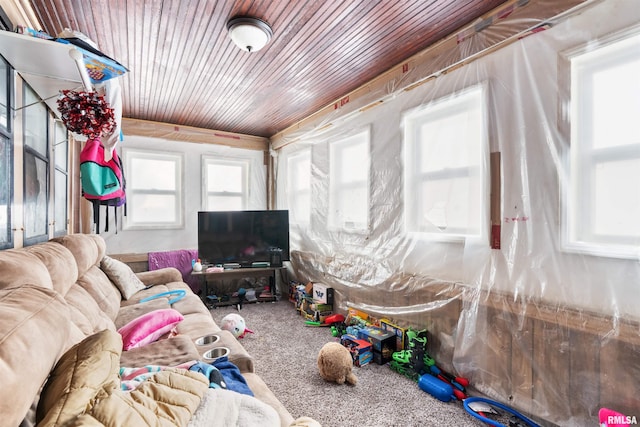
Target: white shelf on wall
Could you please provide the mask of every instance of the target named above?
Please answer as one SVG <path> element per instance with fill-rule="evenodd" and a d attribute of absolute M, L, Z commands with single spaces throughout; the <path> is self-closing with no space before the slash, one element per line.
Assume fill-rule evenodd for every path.
<path fill-rule="evenodd" d="M 57 101 L 60 91 L 67 89 L 82 89 L 83 85 L 81 76 L 76 64 L 69 54 L 69 49 L 76 49 L 70 45 L 7 31 L 0 31 L 0 53 L 44 101 L 52 111 L 58 114 Z"/>

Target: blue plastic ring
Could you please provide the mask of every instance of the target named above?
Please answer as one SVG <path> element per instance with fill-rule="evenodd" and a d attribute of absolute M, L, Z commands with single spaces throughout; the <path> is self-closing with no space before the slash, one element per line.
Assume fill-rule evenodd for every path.
<path fill-rule="evenodd" d="M 170 305 L 180 300 L 186 296 L 186 291 L 184 290 L 173 290 L 171 291 L 170 291 L 159 293 L 149 297 L 144 298 L 139 301 L 141 303 L 147 302 L 164 296 L 174 295 L 178 295 L 174 298 L 169 300 L 168 302 Z"/>

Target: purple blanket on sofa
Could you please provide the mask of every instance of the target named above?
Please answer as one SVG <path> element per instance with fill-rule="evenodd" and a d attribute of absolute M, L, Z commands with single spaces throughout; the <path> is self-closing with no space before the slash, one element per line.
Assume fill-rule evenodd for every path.
<path fill-rule="evenodd" d="M 188 284 L 195 294 L 199 294 L 201 287 L 200 281 L 197 277 L 191 276 L 192 268 L 192 260 L 197 259 L 198 255 L 197 250 L 174 250 L 176 251 L 153 252 L 149 252 L 148 255 L 149 270 L 155 270 L 167 267 L 175 267 L 181 272 L 184 282 Z"/>

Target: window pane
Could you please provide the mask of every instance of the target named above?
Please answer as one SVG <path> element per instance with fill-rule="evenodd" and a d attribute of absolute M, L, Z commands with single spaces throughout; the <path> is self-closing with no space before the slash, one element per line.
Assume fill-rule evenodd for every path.
<path fill-rule="evenodd" d="M 66 233 L 67 225 L 67 175 L 59 170 L 55 170 L 55 198 L 54 209 L 55 231 L 56 236 L 57 235 Z"/>
<path fill-rule="evenodd" d="M 298 224 L 309 224 L 311 211 L 310 205 L 311 183 L 311 160 L 310 149 L 307 149 L 288 158 L 287 163 L 287 195 L 288 199 L 287 202 L 289 209 L 291 223 Z"/>
<path fill-rule="evenodd" d="M 454 113 L 450 116 L 431 121 L 420 126 L 419 134 L 421 141 L 419 151 L 419 163 L 422 171 L 430 171 L 441 170 L 447 167 L 451 168 L 464 167 L 477 164 L 481 151 L 481 144 L 469 142 L 478 140 L 478 136 L 473 134 L 483 127 L 482 126 L 480 110 L 475 108 L 462 113 Z"/>
<path fill-rule="evenodd" d="M 340 206 L 338 223 L 343 225 L 346 228 L 356 228 L 361 229 L 366 228 L 366 219 L 368 216 L 368 203 L 367 205 L 368 188 L 353 188 L 348 191 L 340 192 L 338 196 L 338 206 Z"/>
<path fill-rule="evenodd" d="M 595 191 L 593 205 L 595 213 L 594 220 L 594 233 L 598 235 L 640 237 L 640 193 L 636 187 L 640 181 L 640 160 L 629 160 L 627 161 L 611 162 L 599 164 L 596 168 L 595 185 Z"/>
<path fill-rule="evenodd" d="M 202 197 L 204 210 L 239 210 L 246 209 L 249 192 L 248 182 L 249 168 L 249 160 L 241 160 L 227 159 L 204 155 L 202 158 L 203 178 Z"/>
<path fill-rule="evenodd" d="M 296 197 L 290 202 L 290 216 L 291 222 L 298 224 L 305 224 L 309 223 L 310 216 L 311 212 L 311 202 L 309 193 L 297 193 Z"/>
<path fill-rule="evenodd" d="M 126 215 L 131 215 L 131 218 L 134 223 L 174 223 L 177 221 L 176 212 L 177 197 L 174 195 L 160 195 L 140 194 L 132 193 L 130 202 L 132 207 L 131 211 Z"/>
<path fill-rule="evenodd" d="M 594 147 L 604 147 L 636 143 L 640 142 L 640 136 L 638 132 L 637 115 L 640 110 L 640 57 L 639 59 L 624 65 L 611 68 L 594 74 L 593 79 L 593 97 L 591 102 L 594 108 L 593 123 Z M 610 108 L 615 104 L 616 108 Z"/>
<path fill-rule="evenodd" d="M 308 153 L 289 158 L 289 177 L 287 182 L 290 187 L 290 191 L 302 191 L 310 189 L 311 173 L 310 157 Z"/>
<path fill-rule="evenodd" d="M 338 164 L 343 167 L 339 167 L 337 172 L 339 181 L 343 184 L 346 184 L 360 181 L 361 182 L 367 180 L 368 170 L 368 163 L 361 160 L 368 158 L 368 146 L 365 142 L 364 142 L 353 145 L 348 145 L 338 148 L 335 156 L 339 156 L 341 160 Z"/>
<path fill-rule="evenodd" d="M 66 127 L 60 122 L 56 120 L 55 125 L 54 151 L 55 161 L 55 167 L 61 170 L 67 171 L 67 153 L 68 147 L 67 134 Z"/>
<path fill-rule="evenodd" d="M 207 201 L 207 205 L 209 210 L 216 211 L 243 210 L 243 200 L 242 196 L 208 196 Z"/>
<path fill-rule="evenodd" d="M 25 155 L 25 171 L 24 175 L 25 185 L 24 193 L 25 209 L 25 238 L 31 238 L 47 234 L 47 166 L 46 162 L 32 154 L 27 152 Z"/>
<path fill-rule="evenodd" d="M 9 95 L 7 90 L 8 84 L 8 72 L 9 66 L 3 58 L 0 58 L 0 126 L 6 129 L 8 128 L 8 113 Z"/>
<path fill-rule="evenodd" d="M 127 183 L 127 214 L 124 218 L 124 229 L 165 228 L 177 228 L 184 226 L 184 200 L 182 185 L 183 155 L 179 153 L 152 151 L 146 151 L 135 149 L 122 148 L 125 175 Z"/>
<path fill-rule="evenodd" d="M 421 231 L 435 231 L 434 227 L 441 231 L 469 234 L 479 234 L 480 220 L 477 214 L 481 208 L 481 202 L 479 180 L 472 181 L 468 178 L 455 178 L 457 179 L 437 180 L 427 181 L 421 186 L 420 199 L 422 205 L 419 210 L 424 214 L 419 220 Z"/>
<path fill-rule="evenodd" d="M 207 166 L 207 188 L 209 192 L 233 192 L 238 193 L 242 192 L 243 182 L 243 167 L 236 165 L 211 164 Z"/>
<path fill-rule="evenodd" d="M 10 214 L 11 192 L 12 184 L 11 186 L 12 169 L 11 148 L 9 139 L 0 137 L 0 247 L 5 248 L 10 245 L 12 235 L 10 229 Z"/>
<path fill-rule="evenodd" d="M 636 257 L 640 238 L 640 194 L 637 189 L 637 184 L 640 180 L 640 134 L 637 129 L 640 110 L 640 33 L 626 38 L 613 34 L 596 49 L 584 48 L 585 52 L 570 56 L 571 96 L 571 111 L 570 178 L 565 204 L 564 245 L 568 250 L 615 257 Z"/>
<path fill-rule="evenodd" d="M 25 138 L 25 144 L 35 150 L 44 157 L 47 157 L 47 109 L 45 105 L 35 93 L 30 88 L 25 87 L 25 105 L 28 106 L 24 109 L 25 119 L 25 124 L 24 128 Z"/>
<path fill-rule="evenodd" d="M 329 209 L 328 219 L 330 226 L 340 229 L 365 231 L 368 227 L 369 217 L 369 170 L 370 164 L 369 155 L 369 131 L 368 129 L 347 138 L 329 144 L 330 158 Z"/>
<path fill-rule="evenodd" d="M 442 99 L 407 114 L 404 122 L 405 132 L 405 163 L 406 225 L 408 231 L 424 232 L 450 236 L 454 239 L 461 235 L 480 236 L 484 234 L 482 224 L 486 216 L 486 206 L 484 202 L 486 175 L 484 171 L 484 157 L 487 149 L 484 116 L 484 90 L 481 85 Z"/>
<path fill-rule="evenodd" d="M 131 160 L 131 166 L 127 173 L 127 186 L 133 190 L 151 190 L 176 191 L 176 160 L 146 159 L 136 157 Z"/>

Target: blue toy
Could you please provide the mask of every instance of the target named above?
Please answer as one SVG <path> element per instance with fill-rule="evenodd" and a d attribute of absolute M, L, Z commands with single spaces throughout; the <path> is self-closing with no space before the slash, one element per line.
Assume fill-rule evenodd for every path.
<path fill-rule="evenodd" d="M 504 427 L 506 426 L 481 415 L 474 411 L 469 405 L 474 402 L 482 402 L 501 409 L 511 414 L 516 418 L 524 422 L 528 427 L 540 427 L 539 425 L 515 410 L 499 402 L 481 397 L 474 396 L 466 398 L 463 402 L 463 406 L 468 413 L 474 417 L 492 426 L 499 427 Z"/>
<path fill-rule="evenodd" d="M 438 399 L 444 402 L 448 402 L 456 399 L 452 385 L 430 374 L 425 374 L 420 376 L 418 383 L 419 387 L 424 391 L 432 395 Z"/>

